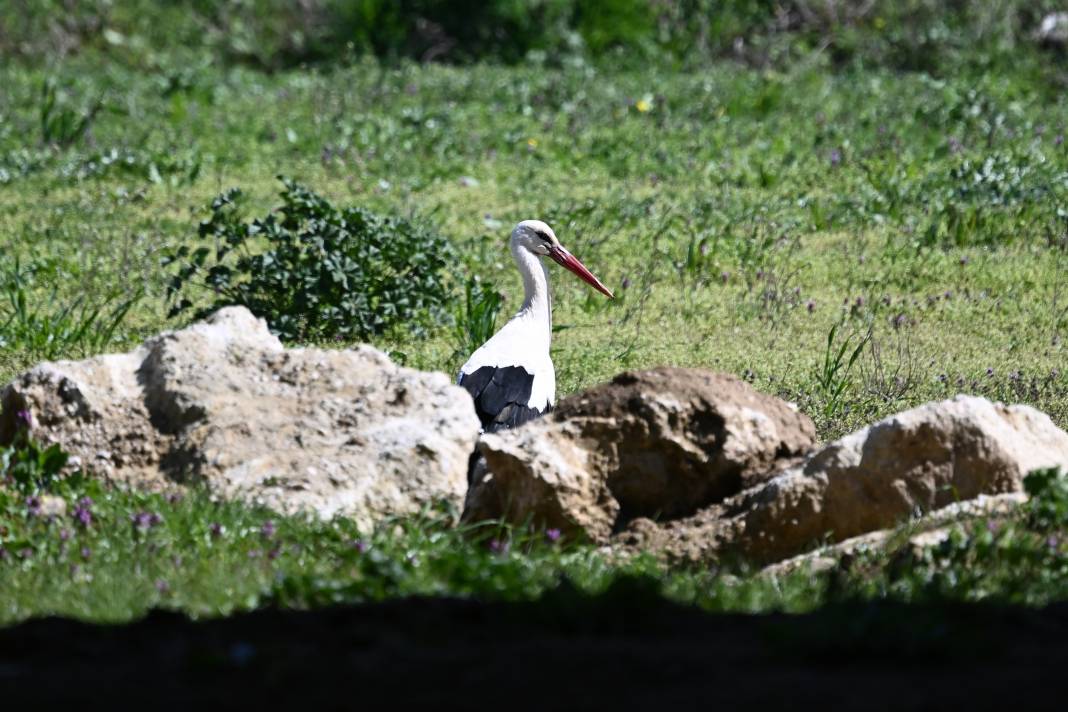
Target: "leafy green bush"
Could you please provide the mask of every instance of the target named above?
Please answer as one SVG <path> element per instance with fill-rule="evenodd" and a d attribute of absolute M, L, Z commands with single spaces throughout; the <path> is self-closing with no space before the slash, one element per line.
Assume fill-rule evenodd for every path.
<path fill-rule="evenodd" d="M 405 220 L 380 216 L 361 208 L 336 208 L 323 197 L 284 177 L 283 206 L 266 216 L 246 223 L 239 214 L 241 192 L 234 188 L 217 197 L 211 204 L 212 216 L 200 224 L 199 235 L 215 243 L 193 249 L 185 245 L 165 258 L 166 265 L 178 261 L 179 267 L 168 287 L 168 296 L 174 303 L 168 316 L 173 317 L 195 307 L 188 295 L 190 288 L 205 288 L 215 295 L 211 303 L 194 311 L 198 319 L 226 305 L 242 305 L 267 320 L 272 330 L 286 340 L 366 339 L 402 325 L 410 332 L 419 333 L 429 320 L 441 316 L 449 293 L 445 268 L 453 252 L 445 238 Z"/>
<path fill-rule="evenodd" d="M 783 64 L 815 48 L 840 65 L 857 61 L 929 72 L 963 57 L 976 48 L 1011 61 L 1015 47 L 1026 41 L 1045 13 L 1063 9 L 1058 0 L 962 0 L 949 4 L 935 0 L 874 0 L 870 3 L 848 0 L 302 0 L 189 0 L 163 3 L 156 0 L 85 0 L 74 4 L 60 0 L 36 0 L 31 3 L 0 3 L 0 54 L 45 59 L 91 47 L 136 63 L 155 58 L 157 48 L 203 49 L 226 58 L 268 68 L 294 66 L 304 62 L 342 62 L 362 54 L 430 60 L 518 62 L 535 52 L 553 60 L 568 56 L 615 57 L 620 49 L 638 61 L 652 57 L 685 62 L 730 55 L 755 64 Z"/>
<path fill-rule="evenodd" d="M 1031 498 L 1026 507 L 1028 524 L 1032 529 L 1042 532 L 1068 528 L 1068 475 L 1061 473 L 1058 468 L 1033 471 L 1024 479 L 1025 489 Z"/>

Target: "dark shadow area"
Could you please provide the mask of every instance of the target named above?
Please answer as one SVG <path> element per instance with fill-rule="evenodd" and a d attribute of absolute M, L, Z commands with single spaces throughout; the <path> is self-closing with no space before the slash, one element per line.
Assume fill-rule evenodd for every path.
<path fill-rule="evenodd" d="M 497 708 L 502 709 L 787 709 L 817 706 L 826 709 L 1063 709 L 1058 700 L 1068 659 L 1068 604 L 1040 610 L 954 605 L 841 604 L 806 615 L 714 615 L 666 602 L 640 583 L 623 584 L 601 596 L 589 597 L 561 588 L 535 602 L 515 603 L 422 598 L 306 611 L 267 609 L 223 619 L 195 621 L 171 612 L 154 612 L 132 625 L 97 625 L 58 619 L 35 620 L 0 631 L 0 696 L 6 708 L 146 706 L 156 709 L 210 703 L 269 709 L 296 702 L 304 709 L 377 709 L 379 703 L 441 709 Z"/>

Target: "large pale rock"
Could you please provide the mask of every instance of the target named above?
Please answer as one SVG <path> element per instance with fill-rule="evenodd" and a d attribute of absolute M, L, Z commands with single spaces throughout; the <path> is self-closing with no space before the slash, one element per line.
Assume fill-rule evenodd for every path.
<path fill-rule="evenodd" d="M 868 532 L 892 527 L 909 516 L 932 511 L 980 496 L 1022 491 L 1023 478 L 1032 470 L 1057 466 L 1068 468 L 1068 434 L 1054 425 L 1048 416 L 1028 406 L 996 404 L 982 398 L 962 395 L 946 401 L 932 403 L 894 415 L 826 446 L 803 463 L 724 504 L 724 519 L 731 524 L 730 544 L 754 560 L 773 561 L 794 555 L 820 542 L 837 542 Z"/>
<path fill-rule="evenodd" d="M 662 368 L 621 374 L 611 382 L 562 401 L 552 415 L 514 430 L 484 436 L 480 444 L 489 474 L 471 489 L 465 518 L 472 519 L 503 517 L 514 522 L 532 522 L 604 542 L 618 526 L 636 517 L 683 517 L 759 482 L 812 447 L 816 431 L 810 419 L 782 400 L 760 393 L 736 378 L 696 369 Z"/>
<path fill-rule="evenodd" d="M 36 437 L 63 445 L 81 465 L 112 480 L 150 489 L 200 481 L 220 497 L 253 500 L 282 512 L 311 511 L 325 518 L 343 512 L 367 527 L 384 516 L 414 513 L 440 499 L 462 507 L 468 459 L 478 437 L 479 423 L 468 395 L 443 375 L 398 367 L 382 353 L 365 345 L 352 350 L 285 349 L 263 323 L 243 308 L 227 308 L 186 329 L 160 335 L 129 354 L 103 356 L 82 361 L 41 364 L 6 387 L 1 396 L 0 443 L 13 438 L 19 410 L 32 412 Z"/>
<path fill-rule="evenodd" d="M 671 558 L 696 561 L 738 557 L 765 564 L 800 555 L 818 546 L 851 540 L 863 543 L 885 539 L 881 532 L 907 520 L 938 523 L 987 514 L 989 502 L 1001 508 L 1022 500 L 1022 479 L 1032 470 L 1060 466 L 1068 470 L 1068 434 L 1056 427 L 1046 415 L 1028 406 L 996 404 L 982 398 L 961 395 L 946 401 L 931 403 L 893 416 L 833 442 L 768 481 L 686 518 L 669 521 L 635 520 L 613 539 L 617 545 L 662 551 Z"/>

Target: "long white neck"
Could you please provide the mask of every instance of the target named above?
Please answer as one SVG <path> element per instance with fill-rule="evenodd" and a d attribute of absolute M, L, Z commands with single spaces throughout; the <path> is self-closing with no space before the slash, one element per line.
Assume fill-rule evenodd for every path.
<path fill-rule="evenodd" d="M 524 286 L 524 302 L 515 318 L 524 320 L 531 324 L 531 330 L 543 339 L 546 348 L 551 340 L 551 300 L 546 269 L 540 259 L 524 247 L 512 246 L 512 252 L 522 277 Z"/>

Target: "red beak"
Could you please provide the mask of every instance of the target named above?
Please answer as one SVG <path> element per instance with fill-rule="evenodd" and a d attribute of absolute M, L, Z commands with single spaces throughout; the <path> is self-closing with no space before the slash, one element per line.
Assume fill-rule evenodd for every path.
<path fill-rule="evenodd" d="M 574 256 L 561 246 L 551 247 L 549 255 L 552 259 L 578 276 L 603 294 L 610 298 L 614 298 L 613 293 Z"/>

